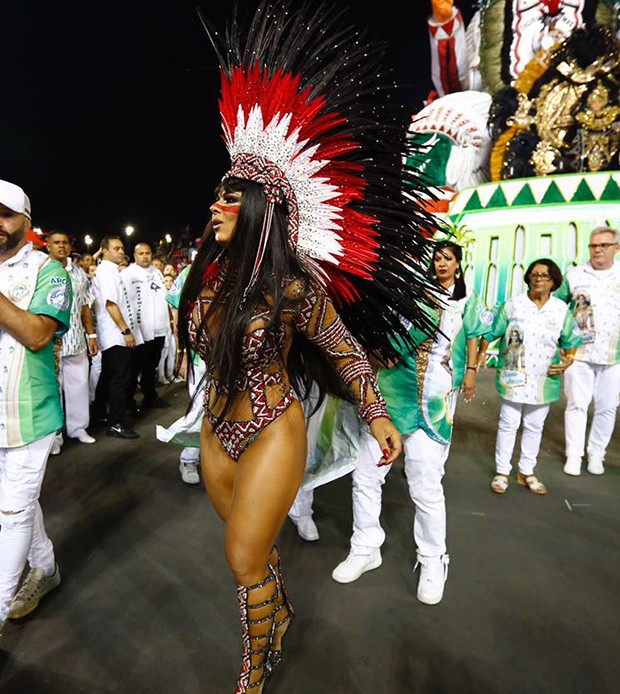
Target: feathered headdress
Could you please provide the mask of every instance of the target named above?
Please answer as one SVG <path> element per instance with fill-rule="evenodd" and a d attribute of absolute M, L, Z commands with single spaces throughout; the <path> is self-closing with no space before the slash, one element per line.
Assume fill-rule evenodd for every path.
<path fill-rule="evenodd" d="M 248 291 L 256 277 L 270 230 L 274 204 L 286 202 L 289 216 L 288 240 L 302 267 L 327 291 L 348 328 L 371 353 L 384 360 L 396 356 L 389 337 L 398 335 L 407 340 L 402 318 L 427 331 L 433 328 L 421 304 L 428 304 L 426 267 L 430 257 L 430 240 L 439 222 L 423 210 L 422 185 L 417 171 L 407 165 L 406 138 L 409 116 L 396 100 L 396 86 L 381 65 L 386 46 L 369 41 L 344 19 L 345 10 L 330 4 L 295 3 L 288 0 L 261 0 L 247 30 L 242 32 L 235 16 L 222 36 L 201 17 L 219 59 L 221 75 L 220 107 L 224 139 L 231 158 L 231 168 L 223 178 L 237 177 L 261 183 L 268 201 L 255 267 Z"/>

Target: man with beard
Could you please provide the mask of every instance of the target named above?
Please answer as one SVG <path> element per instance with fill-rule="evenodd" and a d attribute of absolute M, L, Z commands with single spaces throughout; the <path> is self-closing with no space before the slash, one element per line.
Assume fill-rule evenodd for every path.
<path fill-rule="evenodd" d="M 33 247 L 25 238 L 31 223 L 30 201 L 20 186 L 0 180 L 0 555 L 0 634 L 7 618 L 18 619 L 31 613 L 38 605 L 41 598 L 60 584 L 60 575 L 52 544 L 45 531 L 39 496 L 48 457 L 57 432 L 62 428 L 63 420 L 55 363 L 53 338 L 63 334 L 70 326 L 71 287 L 68 274 L 61 265 Z M 15 594 L 27 560 L 30 570 L 19 592 Z"/>

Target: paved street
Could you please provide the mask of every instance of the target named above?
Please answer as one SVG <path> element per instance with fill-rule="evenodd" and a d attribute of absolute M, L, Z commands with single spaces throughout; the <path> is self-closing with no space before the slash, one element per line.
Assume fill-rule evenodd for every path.
<path fill-rule="evenodd" d="M 415 597 L 416 579 L 411 572 L 415 556 L 411 532 L 412 510 L 401 465 L 396 464 L 385 482 L 383 521 L 387 535 L 382 566 L 349 585 L 336 584 L 329 574 L 346 555 L 351 527 L 350 479 L 345 477 L 315 491 L 315 517 L 321 536 L 319 542 L 304 543 L 288 521 L 280 538 L 289 591 L 298 617 L 286 640 L 284 663 L 265 688 L 268 694 L 615 694 L 620 691 L 620 447 L 617 433 L 609 450 L 606 475 L 572 478 L 563 474 L 563 401 L 551 407 L 536 474 L 549 486 L 548 496 L 538 496 L 517 485 L 514 477 L 505 496 L 490 492 L 498 402 L 491 369 L 480 374 L 478 395 L 471 404 L 459 403 L 454 440 L 445 481 L 448 504 L 448 545 L 451 561 L 444 600 L 437 606 L 422 605 Z M 94 430 L 96 445 L 69 443 L 49 462 L 42 503 L 50 536 L 54 540 L 63 581 L 32 616 L 7 625 L 0 653 L 0 693 L 5 694 L 232 694 L 239 664 L 240 638 L 235 591 L 222 555 L 223 530 L 201 487 L 182 484 L 178 471 L 178 448 L 155 440 L 155 423 L 170 424 L 188 404 L 183 385 L 174 384 L 165 395 L 174 407 L 151 413 L 136 426 L 142 437 L 134 442 L 111 439 Z"/>

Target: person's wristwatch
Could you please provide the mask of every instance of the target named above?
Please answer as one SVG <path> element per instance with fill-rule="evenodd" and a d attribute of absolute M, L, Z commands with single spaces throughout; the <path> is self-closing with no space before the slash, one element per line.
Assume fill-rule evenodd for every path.
<path fill-rule="evenodd" d="M 125 328 L 127 329 L 121 331 L 121 334 L 124 336 L 130 335 L 131 333 L 131 331 L 129 327 Z"/>

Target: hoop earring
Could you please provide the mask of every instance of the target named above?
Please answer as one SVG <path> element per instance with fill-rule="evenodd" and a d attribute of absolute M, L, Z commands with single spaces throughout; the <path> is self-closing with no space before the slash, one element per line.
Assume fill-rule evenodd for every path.
<path fill-rule="evenodd" d="M 457 271 L 455 275 L 456 279 L 459 279 L 461 276 L 461 272 L 459 271 Z"/>

